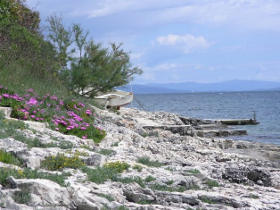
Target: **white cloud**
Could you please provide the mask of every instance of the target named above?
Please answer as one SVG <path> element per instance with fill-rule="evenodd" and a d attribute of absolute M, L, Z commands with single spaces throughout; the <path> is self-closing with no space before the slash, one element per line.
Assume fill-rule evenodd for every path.
<path fill-rule="evenodd" d="M 160 45 L 173 46 L 177 47 L 183 50 L 185 54 L 186 53 L 190 53 L 192 51 L 209 48 L 211 45 L 211 43 L 206 40 L 203 36 L 195 36 L 190 34 L 180 35 L 172 34 L 170 34 L 166 36 L 161 36 L 157 38 L 157 41 Z"/>
<path fill-rule="evenodd" d="M 101 0 L 97 1 L 87 0 L 80 1 L 70 0 L 60 0 L 58 5 L 57 0 L 27 0 L 27 3 L 32 6 L 41 5 L 49 12 L 54 10 L 53 4 L 56 5 L 55 9 L 67 14 L 77 17 L 100 18 L 116 14 L 121 14 L 125 17 L 122 21 L 148 25 L 162 23 L 162 24 L 171 23 L 195 23 L 211 25 L 227 25 L 231 27 L 234 26 L 257 29 L 267 29 L 280 30 L 280 0 L 194 0 L 110 0 Z"/>

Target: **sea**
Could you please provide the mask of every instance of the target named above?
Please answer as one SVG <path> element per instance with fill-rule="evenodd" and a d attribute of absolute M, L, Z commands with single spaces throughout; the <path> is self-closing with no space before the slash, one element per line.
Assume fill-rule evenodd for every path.
<path fill-rule="evenodd" d="M 256 112 L 257 121 L 261 123 L 258 125 L 234 126 L 234 128 L 245 129 L 248 131 L 248 135 L 244 136 L 239 136 L 227 137 L 228 139 L 243 140 L 280 145 L 280 91 L 262 91 L 258 92 L 222 92 L 200 93 L 166 94 L 136 94 L 133 102 L 130 107 L 136 108 L 148 111 L 163 111 L 175 113 L 182 116 L 205 119 L 218 119 L 253 118 L 253 113 Z"/>

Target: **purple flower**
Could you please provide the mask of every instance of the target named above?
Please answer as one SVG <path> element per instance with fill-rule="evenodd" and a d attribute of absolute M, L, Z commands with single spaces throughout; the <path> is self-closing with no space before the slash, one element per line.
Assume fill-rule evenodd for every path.
<path fill-rule="evenodd" d="M 5 93 L 3 95 L 4 98 L 10 98 L 10 95 Z"/>
<path fill-rule="evenodd" d="M 89 110 L 86 110 L 86 114 L 89 115 L 93 114 L 92 113 L 91 110 L 87 109 Z"/>
<path fill-rule="evenodd" d="M 51 96 L 50 99 L 53 100 L 57 101 L 58 100 L 57 96 L 53 95 L 55 96 Z"/>
<path fill-rule="evenodd" d="M 77 104 L 81 107 L 85 107 L 86 106 L 82 103 L 80 102 Z"/>
<path fill-rule="evenodd" d="M 30 98 L 28 102 L 27 103 L 27 104 L 32 106 L 37 104 L 39 102 L 33 97 L 31 98 Z"/>
<path fill-rule="evenodd" d="M 87 136 L 82 136 L 83 139 L 87 139 Z"/>
<path fill-rule="evenodd" d="M 86 128 L 84 127 L 80 127 L 80 130 L 86 130 Z"/>
<path fill-rule="evenodd" d="M 27 92 L 31 92 L 31 93 L 35 91 L 31 88 L 27 90 Z"/>

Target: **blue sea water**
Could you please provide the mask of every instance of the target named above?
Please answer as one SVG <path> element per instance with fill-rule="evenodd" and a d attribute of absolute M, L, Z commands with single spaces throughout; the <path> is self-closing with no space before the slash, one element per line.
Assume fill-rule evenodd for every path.
<path fill-rule="evenodd" d="M 152 111 L 165 111 L 175 113 L 184 116 L 206 119 L 247 118 L 252 118 L 254 110 L 256 112 L 257 120 L 261 123 L 258 125 L 253 125 L 243 126 L 241 127 L 248 130 L 248 136 L 231 137 L 229 138 L 244 140 L 267 143 L 271 143 L 280 145 L 280 91 L 265 91 L 263 92 L 241 92 L 207 93 L 196 93 L 174 94 L 155 94 L 135 95 L 135 101 L 129 106 Z"/>

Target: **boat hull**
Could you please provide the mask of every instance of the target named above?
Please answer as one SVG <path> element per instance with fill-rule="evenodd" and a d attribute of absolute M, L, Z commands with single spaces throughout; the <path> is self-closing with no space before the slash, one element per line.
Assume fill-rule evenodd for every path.
<path fill-rule="evenodd" d="M 95 103 L 96 101 L 99 105 L 107 107 L 119 107 L 124 106 L 131 103 L 133 100 L 133 93 L 129 92 L 119 91 L 113 91 L 115 92 L 108 93 L 108 94 L 95 97 Z"/>

